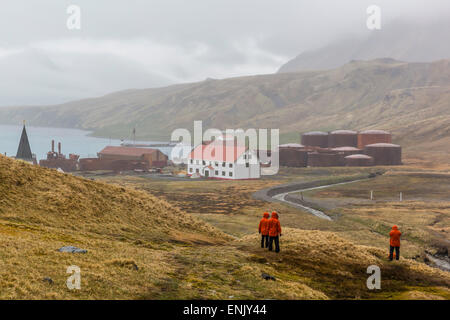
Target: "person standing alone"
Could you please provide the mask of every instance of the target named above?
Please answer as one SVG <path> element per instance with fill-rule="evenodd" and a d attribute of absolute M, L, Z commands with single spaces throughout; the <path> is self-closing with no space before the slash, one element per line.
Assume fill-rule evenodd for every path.
<path fill-rule="evenodd" d="M 267 248 L 269 244 L 269 213 L 267 212 L 265 212 L 259 224 L 259 232 L 261 235 L 261 248 Z"/>
<path fill-rule="evenodd" d="M 281 227 L 280 221 L 278 220 L 278 216 L 277 212 L 273 211 L 272 214 L 271 219 L 269 219 L 269 251 L 273 251 L 273 242 L 275 242 L 275 252 L 278 253 L 280 252 L 279 239 L 279 238 L 282 234 L 280 233 L 282 232 Z"/>
<path fill-rule="evenodd" d="M 389 260 L 392 261 L 393 259 L 393 255 L 395 249 L 396 260 L 399 260 L 400 252 L 400 238 L 402 234 L 398 229 L 398 228 L 395 224 L 389 234 L 390 236 L 390 249 Z"/>

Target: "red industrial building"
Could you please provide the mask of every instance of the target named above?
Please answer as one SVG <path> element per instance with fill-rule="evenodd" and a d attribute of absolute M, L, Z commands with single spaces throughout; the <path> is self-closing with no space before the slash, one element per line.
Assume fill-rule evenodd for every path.
<path fill-rule="evenodd" d="M 98 153 L 98 158 L 87 158 L 79 160 L 79 166 L 81 171 L 111 170 L 117 172 L 123 171 L 142 170 L 147 171 L 153 168 L 162 168 L 168 165 L 168 157 L 158 149 L 142 148 L 138 147 L 108 146 Z"/>
<path fill-rule="evenodd" d="M 167 166 L 168 161 L 168 157 L 158 149 L 142 148 L 133 147 L 113 146 L 108 146 L 98 153 L 99 159 L 104 160 L 118 160 L 139 161 L 148 162 L 149 168 L 161 168 Z"/>
<path fill-rule="evenodd" d="M 367 131 L 362 131 L 358 133 L 358 148 L 362 149 L 366 146 L 371 144 L 382 143 L 392 143 L 392 137 L 391 133 L 388 132 L 383 130 L 365 130 Z"/>
<path fill-rule="evenodd" d="M 80 159 L 79 163 L 79 167 L 81 171 L 98 171 L 102 170 L 118 172 L 123 171 L 128 171 L 139 170 L 148 171 L 150 168 L 148 161 L 123 160 L 102 159 L 96 158 L 83 158 L 85 159 Z"/>
<path fill-rule="evenodd" d="M 70 154 L 68 159 L 62 152 L 62 147 L 60 141 L 58 144 L 58 152 L 55 152 L 55 142 L 56 141 L 52 140 L 51 149 L 47 154 L 47 159 L 39 161 L 39 165 L 43 167 L 55 169 L 61 169 L 65 172 L 73 172 L 78 170 L 78 162 L 79 156 L 74 154 Z"/>

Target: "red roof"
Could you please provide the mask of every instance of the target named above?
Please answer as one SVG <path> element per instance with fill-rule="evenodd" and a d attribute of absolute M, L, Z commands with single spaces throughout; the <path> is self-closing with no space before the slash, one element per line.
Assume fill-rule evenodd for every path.
<path fill-rule="evenodd" d="M 214 143 L 207 145 L 200 145 L 195 148 L 189 155 L 189 159 L 194 159 L 212 161 L 231 162 L 235 162 L 246 150 L 246 146 L 240 146 L 236 145 L 232 146 L 227 146 L 226 143 Z"/>
<path fill-rule="evenodd" d="M 156 149 L 142 148 L 132 147 L 112 146 L 108 146 L 103 149 L 103 150 L 99 152 L 99 154 L 106 155 L 114 155 L 133 156 L 137 156 L 137 157 L 141 156 L 145 154 L 150 154 L 158 150 Z"/>

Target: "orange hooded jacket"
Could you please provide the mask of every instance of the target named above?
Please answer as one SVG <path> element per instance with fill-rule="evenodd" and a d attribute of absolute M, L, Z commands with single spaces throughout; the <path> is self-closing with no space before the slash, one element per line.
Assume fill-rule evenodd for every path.
<path fill-rule="evenodd" d="M 269 236 L 271 237 L 275 237 L 280 235 L 281 233 L 282 232 L 280 223 L 278 219 L 278 215 L 277 212 L 272 212 L 271 220 L 270 218 L 269 221 Z"/>
<path fill-rule="evenodd" d="M 269 235 L 269 213 L 265 212 L 262 219 L 261 220 L 259 224 L 259 233 L 260 233 L 265 236 Z"/>
<path fill-rule="evenodd" d="M 389 234 L 390 236 L 390 246 L 395 247 L 400 247 L 400 238 L 402 234 L 398 229 L 398 228 L 395 224 Z"/>

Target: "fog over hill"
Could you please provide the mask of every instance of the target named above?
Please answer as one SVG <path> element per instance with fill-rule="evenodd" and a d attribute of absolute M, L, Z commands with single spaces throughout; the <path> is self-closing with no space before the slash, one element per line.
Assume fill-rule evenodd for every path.
<path fill-rule="evenodd" d="M 427 62 L 448 58 L 448 43 L 450 4 L 449 0 L 379 0 L 375 3 L 381 10 L 381 30 L 368 30 L 366 23 L 370 15 L 366 10 L 374 3 L 370 0 L 354 0 L 338 1 L 332 0 L 310 1 L 288 0 L 218 0 L 212 5 L 210 0 L 187 1 L 183 0 L 122 1 L 118 0 L 78 0 L 74 3 L 64 1 L 42 0 L 31 9 L 29 0 L 15 0 L 2 3 L 0 12 L 0 106 L 47 105 L 100 96 L 121 90 L 155 88 L 176 84 L 198 82 L 208 78 L 223 79 L 234 77 L 276 73 L 282 65 L 302 52 L 300 57 L 281 69 L 285 71 L 327 69 L 340 66 L 354 59 L 368 60 L 387 57 L 410 62 Z M 80 8 L 80 29 L 67 29 L 68 7 L 73 4 Z"/>
<path fill-rule="evenodd" d="M 424 151 L 431 150 L 448 155 L 448 148 L 443 148 L 449 139 L 450 117 L 450 60 L 442 60 L 431 63 L 409 63 L 388 59 L 380 59 L 371 61 L 355 61 L 335 69 L 327 70 L 242 77 L 219 80 L 210 79 L 201 82 L 169 86 L 164 88 L 122 91 L 97 98 L 81 100 L 55 106 L 11 108 L 0 109 L 0 123 L 19 123 L 23 119 L 27 119 L 30 125 L 66 127 L 93 130 L 96 136 L 123 138 L 129 137 L 132 130 L 136 126 L 138 139 L 157 139 L 168 140 L 172 131 L 178 128 L 192 129 L 194 120 L 203 120 L 204 128 L 279 128 L 282 134 L 282 141 L 298 141 L 299 133 L 310 130 L 359 129 L 374 128 L 391 130 L 395 137 L 394 142 L 403 143 L 405 147 Z"/>
<path fill-rule="evenodd" d="M 407 21 L 397 21 L 384 26 L 379 30 L 362 35 L 352 36 L 347 36 L 321 48 L 316 50 L 307 50 L 285 64 L 280 68 L 279 72 L 295 72 L 309 70 L 321 70 L 338 67 L 353 60 L 368 60 L 387 57 L 398 60 L 412 62 L 428 62 L 437 60 L 450 58 L 450 41 L 445 40 L 446 36 L 450 31 L 450 21 L 447 19 L 437 19 L 439 20 L 425 22 Z"/>

